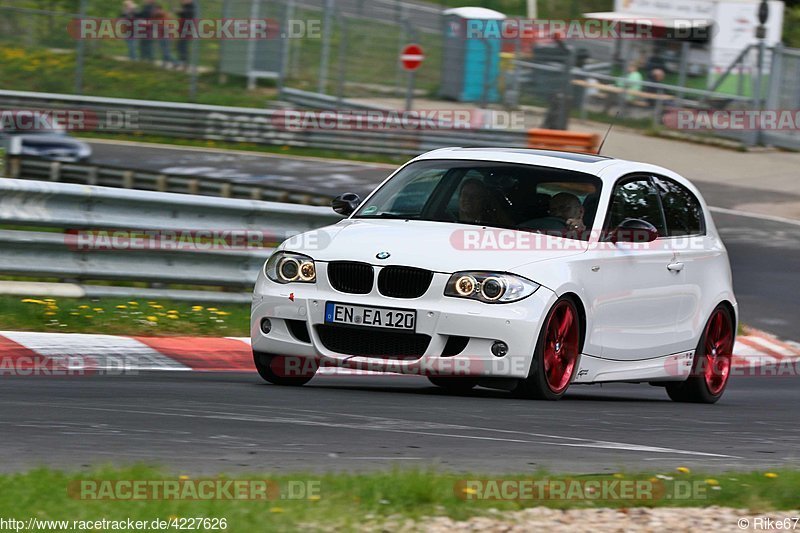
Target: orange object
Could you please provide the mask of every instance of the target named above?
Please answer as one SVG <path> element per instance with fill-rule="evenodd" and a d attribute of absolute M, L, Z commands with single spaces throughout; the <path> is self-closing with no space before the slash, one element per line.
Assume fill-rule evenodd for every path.
<path fill-rule="evenodd" d="M 583 153 L 597 153 L 599 145 L 600 136 L 596 134 L 560 130 L 556 130 L 533 128 L 528 131 L 528 148 L 558 150 Z"/>

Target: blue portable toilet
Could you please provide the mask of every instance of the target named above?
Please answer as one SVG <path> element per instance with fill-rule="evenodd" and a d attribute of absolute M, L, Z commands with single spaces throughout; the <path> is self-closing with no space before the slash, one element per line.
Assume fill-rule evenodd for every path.
<path fill-rule="evenodd" d="M 464 102 L 495 102 L 500 100 L 498 85 L 500 75 L 500 56 L 502 45 L 501 33 L 503 21 L 507 17 L 500 12 L 480 7 L 463 7 L 445 10 L 443 14 L 444 24 L 444 37 L 441 92 L 442 97 Z"/>

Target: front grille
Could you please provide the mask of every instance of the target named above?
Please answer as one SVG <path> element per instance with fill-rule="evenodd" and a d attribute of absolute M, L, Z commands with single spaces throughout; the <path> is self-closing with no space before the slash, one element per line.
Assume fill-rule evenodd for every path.
<path fill-rule="evenodd" d="M 333 288 L 341 292 L 356 294 L 368 294 L 372 289 L 374 278 L 373 266 L 365 263 L 340 261 L 336 261 L 328 264 L 327 273 L 329 282 Z"/>
<path fill-rule="evenodd" d="M 422 296 L 428 289 L 433 277 L 433 272 L 427 270 L 402 266 L 389 266 L 381 269 L 378 279 L 378 288 L 381 294 L 391 297 L 402 298 L 416 298 Z"/>
<path fill-rule="evenodd" d="M 423 334 L 378 330 L 374 330 L 349 327 L 325 325 L 317 325 L 317 332 L 321 342 L 329 350 L 346 355 L 355 356 L 376 357 L 403 360 L 416 360 L 422 356 L 430 343 L 431 337 Z"/>

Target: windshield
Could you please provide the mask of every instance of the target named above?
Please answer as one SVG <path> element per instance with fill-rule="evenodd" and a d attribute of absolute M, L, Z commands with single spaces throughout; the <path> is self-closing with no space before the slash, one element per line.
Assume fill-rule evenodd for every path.
<path fill-rule="evenodd" d="M 551 234 L 569 238 L 586 240 L 594 221 L 601 188 L 601 179 L 587 174 L 545 167 L 506 163 L 448 160 L 429 160 L 409 164 L 386 183 L 356 211 L 353 218 L 398 218 L 488 226 Z"/>

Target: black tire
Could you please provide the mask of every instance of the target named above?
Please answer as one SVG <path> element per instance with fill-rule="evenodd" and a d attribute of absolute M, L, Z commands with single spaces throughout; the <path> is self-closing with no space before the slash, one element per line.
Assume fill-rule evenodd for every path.
<path fill-rule="evenodd" d="M 478 381 L 476 378 L 442 376 L 428 376 L 429 381 L 434 385 L 452 393 L 461 394 L 469 392 L 471 390 L 477 385 Z"/>
<path fill-rule="evenodd" d="M 514 392 L 515 396 L 527 398 L 552 401 L 559 400 L 565 393 L 579 367 L 583 339 L 581 333 L 582 329 L 581 318 L 576 305 L 570 297 L 562 297 L 554 303 L 544 320 L 537 342 L 530 370 L 527 378 L 520 380 Z M 573 343 L 577 343 L 577 351 L 572 359 L 572 366 L 568 373 L 566 385 L 555 389 L 549 384 L 545 367 L 545 347 L 548 335 L 548 330 L 556 312 L 560 313 L 562 309 L 568 309 L 572 315 L 574 323 L 570 325 L 570 329 L 574 328 L 574 331 L 570 331 L 570 339 L 571 355 L 574 351 L 572 347 Z M 573 335 L 577 335 L 577 341 L 573 340 Z"/>
<path fill-rule="evenodd" d="M 723 383 L 721 390 L 715 391 L 711 389 L 705 374 L 705 368 L 708 364 L 706 356 L 706 346 L 713 320 L 719 312 L 731 333 L 730 344 L 731 350 L 735 339 L 734 324 L 729 308 L 721 304 L 712 313 L 707 322 L 695 352 L 692 370 L 689 378 L 682 382 L 667 382 L 666 389 L 669 398 L 676 402 L 712 404 L 717 402 L 723 395 L 728 383 L 729 372 Z"/>
<path fill-rule="evenodd" d="M 266 381 L 272 384 L 284 386 L 302 386 L 309 382 L 315 375 L 318 368 L 318 364 L 314 359 L 291 356 L 282 356 L 257 352 L 253 352 L 254 364 L 260 376 Z M 300 369 L 299 373 L 290 369 Z M 288 373 L 298 375 L 285 375 Z"/>

